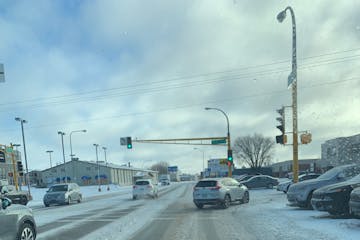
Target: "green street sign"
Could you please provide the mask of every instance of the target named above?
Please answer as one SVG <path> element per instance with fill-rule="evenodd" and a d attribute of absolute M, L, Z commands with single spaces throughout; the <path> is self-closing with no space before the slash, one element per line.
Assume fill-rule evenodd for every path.
<path fill-rule="evenodd" d="M 215 145 L 220 144 L 225 144 L 226 143 L 226 139 L 215 139 L 217 140 L 213 140 L 212 139 L 211 144 Z"/>
<path fill-rule="evenodd" d="M 14 150 L 10 147 L 6 147 L 6 152 L 8 153 L 12 153 L 13 151 Z"/>

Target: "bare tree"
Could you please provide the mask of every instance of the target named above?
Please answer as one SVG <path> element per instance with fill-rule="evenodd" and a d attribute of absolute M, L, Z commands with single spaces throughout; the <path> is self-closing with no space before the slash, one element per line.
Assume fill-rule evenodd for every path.
<path fill-rule="evenodd" d="M 154 164 L 149 168 L 154 171 L 158 171 L 160 175 L 161 174 L 167 174 L 168 172 L 169 163 L 162 161 L 160 162 L 158 162 Z"/>
<path fill-rule="evenodd" d="M 263 135 L 255 133 L 253 136 L 248 135 L 243 137 L 238 137 L 234 142 L 233 150 L 240 162 L 248 164 L 252 168 L 259 168 L 271 162 L 273 151 L 275 144 L 272 139 L 268 137 L 264 137 Z"/>

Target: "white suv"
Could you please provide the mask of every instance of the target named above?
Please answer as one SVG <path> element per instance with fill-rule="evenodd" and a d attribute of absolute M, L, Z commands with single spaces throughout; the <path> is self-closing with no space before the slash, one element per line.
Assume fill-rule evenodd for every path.
<path fill-rule="evenodd" d="M 158 196 L 158 190 L 157 185 L 153 183 L 151 179 L 138 179 L 133 186 L 133 198 L 134 200 L 138 198 L 139 197 L 149 196 L 153 198 L 157 198 Z"/>
<path fill-rule="evenodd" d="M 205 205 L 220 205 L 224 208 L 228 208 L 231 202 L 239 201 L 241 203 L 249 203 L 249 193 L 247 187 L 234 179 L 230 178 L 222 178 L 220 179 L 205 179 L 201 180 L 195 185 L 193 193 L 193 201 L 196 206 L 200 209 Z"/>

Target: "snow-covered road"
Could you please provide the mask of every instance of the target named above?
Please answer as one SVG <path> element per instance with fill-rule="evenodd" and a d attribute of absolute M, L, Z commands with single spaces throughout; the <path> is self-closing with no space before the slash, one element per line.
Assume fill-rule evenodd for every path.
<path fill-rule="evenodd" d="M 275 190 L 264 189 L 250 190 L 250 202 L 246 204 L 233 204 L 229 209 L 223 209 L 212 206 L 199 210 L 192 204 L 192 191 L 193 183 L 180 183 L 164 188 L 161 195 L 157 200 L 149 199 L 131 200 L 131 189 L 123 190 L 117 194 L 105 196 L 81 203 L 68 206 L 58 206 L 35 209 L 34 212 L 39 231 L 39 239 L 105 239 L 119 240 L 128 239 L 140 240 L 145 239 L 169 239 L 180 240 L 184 239 L 205 240 L 227 239 L 234 240 L 244 239 L 248 240 L 257 239 L 261 240 L 284 239 L 300 240 L 307 239 L 345 240 L 359 239 L 360 233 L 360 219 L 342 219 L 330 217 L 327 213 L 300 209 L 286 206 L 286 195 Z"/>

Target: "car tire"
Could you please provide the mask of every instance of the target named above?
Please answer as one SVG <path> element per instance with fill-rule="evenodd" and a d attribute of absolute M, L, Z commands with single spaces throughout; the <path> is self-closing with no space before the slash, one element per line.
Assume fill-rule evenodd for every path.
<path fill-rule="evenodd" d="M 223 201 L 222 206 L 224 209 L 228 208 L 230 206 L 231 200 L 230 195 L 228 194 L 226 194 Z"/>
<path fill-rule="evenodd" d="M 273 184 L 271 183 L 270 182 L 267 186 L 267 188 L 272 189 L 273 189 Z"/>
<path fill-rule="evenodd" d="M 243 203 L 248 203 L 249 201 L 249 192 L 246 191 L 243 196 L 243 197 L 240 202 Z"/>
<path fill-rule="evenodd" d="M 201 209 L 205 206 L 203 204 L 199 203 L 195 203 L 195 206 L 199 209 Z"/>
<path fill-rule="evenodd" d="M 79 203 L 81 203 L 82 199 L 82 196 L 80 195 L 78 200 L 76 201 Z"/>
<path fill-rule="evenodd" d="M 132 199 L 135 200 L 137 199 L 137 196 L 135 195 L 133 195 Z"/>
<path fill-rule="evenodd" d="M 308 196 L 306 201 L 305 208 L 310 210 L 314 209 L 313 208 L 311 204 L 311 200 L 313 193 L 313 191 L 311 191 Z"/>
<path fill-rule="evenodd" d="M 27 196 L 23 195 L 22 195 L 20 199 L 20 204 L 25 205 L 27 205 L 28 201 Z"/>
<path fill-rule="evenodd" d="M 33 226 L 32 225 L 28 223 L 24 223 L 20 228 L 16 238 L 18 240 L 24 239 L 31 240 L 35 240 L 36 236 L 35 230 Z"/>
<path fill-rule="evenodd" d="M 49 207 L 49 204 L 44 203 L 45 207 Z"/>

